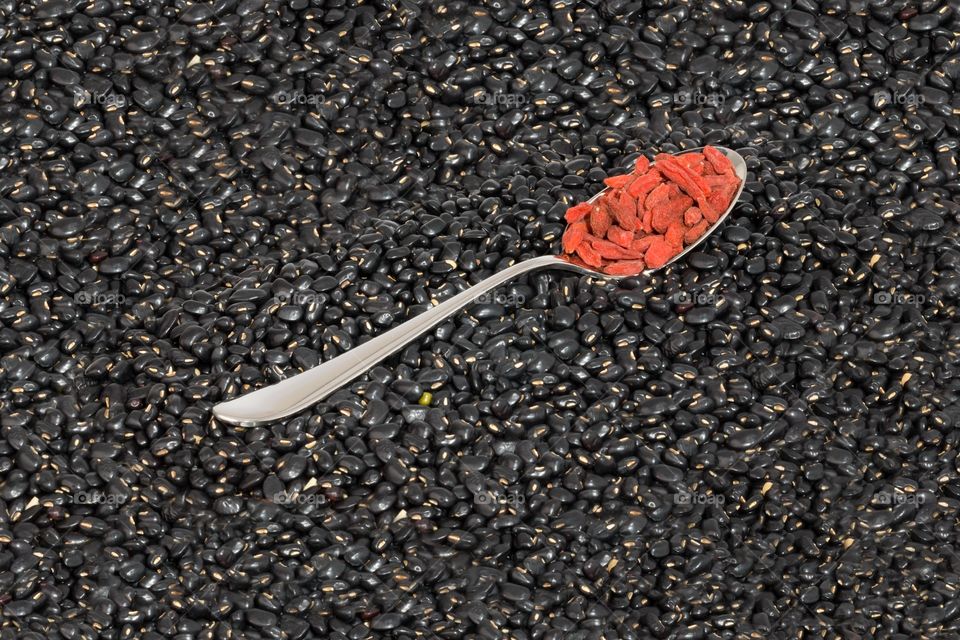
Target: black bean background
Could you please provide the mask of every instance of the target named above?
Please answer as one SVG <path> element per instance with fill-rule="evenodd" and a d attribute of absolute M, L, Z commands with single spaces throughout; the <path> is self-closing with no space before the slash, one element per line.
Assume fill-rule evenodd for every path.
<path fill-rule="evenodd" d="M 960 13 L 955 2 L 938 0 L 488 1 L 236 1 L 0 0 L 0 639 L 426 638 L 532 639 L 954 638 L 960 636 L 959 431 Z M 328 360 L 516 261 L 558 250 L 564 209 L 600 190 L 602 176 L 628 168 L 641 153 L 673 152 L 706 144 L 726 145 L 746 156 L 749 172 L 743 198 L 721 231 L 686 259 L 652 276 L 612 284 L 543 271 L 504 286 L 304 414 L 273 425 L 241 429 L 212 420 L 212 405 Z"/>

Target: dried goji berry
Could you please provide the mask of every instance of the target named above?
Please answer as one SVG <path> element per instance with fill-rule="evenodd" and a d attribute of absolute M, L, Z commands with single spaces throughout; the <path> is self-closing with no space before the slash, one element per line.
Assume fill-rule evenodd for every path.
<path fill-rule="evenodd" d="M 724 206 L 725 210 L 730 204 L 739 187 L 739 180 L 734 180 L 719 188 L 718 190 L 721 195 Z"/>
<path fill-rule="evenodd" d="M 715 223 L 719 218 L 723 211 L 714 203 L 708 202 L 700 207 L 704 220 L 709 224 Z"/>
<path fill-rule="evenodd" d="M 635 176 L 628 174 L 622 174 L 624 175 L 611 176 L 604 179 L 604 184 L 611 188 L 615 189 L 620 188 L 625 186 L 634 180 Z"/>
<path fill-rule="evenodd" d="M 709 226 L 709 223 L 705 220 L 703 220 L 687 230 L 684 235 L 684 241 L 686 244 L 690 244 L 697 240 L 706 230 Z"/>
<path fill-rule="evenodd" d="M 641 155 L 637 160 L 634 168 L 634 172 L 637 176 L 641 176 L 646 173 L 650 166 L 650 160 L 645 156 Z"/>
<path fill-rule="evenodd" d="M 611 263 L 603 267 L 603 270 L 606 274 L 624 276 L 635 275 L 643 272 L 646 266 L 644 260 L 638 259 L 639 260 L 621 261 Z"/>
<path fill-rule="evenodd" d="M 710 194 L 705 205 L 701 204 L 700 208 L 704 218 L 711 224 L 716 222 L 730 204 L 730 200 L 733 194 L 728 192 L 725 188 L 721 188 Z"/>
<path fill-rule="evenodd" d="M 703 157 L 700 153 L 689 153 L 678 156 L 677 157 L 685 167 L 695 175 L 702 175 L 704 166 Z"/>
<path fill-rule="evenodd" d="M 650 209 L 646 209 L 643 214 L 640 226 L 641 230 L 647 233 L 652 232 L 652 221 L 653 211 Z"/>
<path fill-rule="evenodd" d="M 671 224 L 664 235 L 666 243 L 678 250 L 683 246 L 684 235 L 687 229 L 683 224 L 681 220 L 677 220 Z"/>
<path fill-rule="evenodd" d="M 703 153 L 703 157 L 710 165 L 713 170 L 716 174 L 734 174 L 734 168 L 730 159 L 723 153 L 711 146 L 705 146 Z"/>
<path fill-rule="evenodd" d="M 654 166 L 649 172 L 642 176 L 637 178 L 636 180 L 626 187 L 626 193 L 641 203 L 646 195 L 662 182 L 662 175 Z"/>
<path fill-rule="evenodd" d="M 653 189 L 646 197 L 643 204 L 644 210 L 653 210 L 662 205 L 670 196 L 673 186 L 669 183 L 662 183 Z"/>
<path fill-rule="evenodd" d="M 687 193 L 699 202 L 706 197 L 707 188 L 702 177 L 693 174 L 678 160 L 672 156 L 664 154 L 659 154 L 656 159 L 658 168 L 665 177 L 672 181 Z"/>
<path fill-rule="evenodd" d="M 684 224 L 689 227 L 699 222 L 702 218 L 702 214 L 699 208 L 695 207 L 689 207 L 684 214 Z"/>
<path fill-rule="evenodd" d="M 658 235 L 648 235 L 635 239 L 631 244 L 631 251 L 641 253 L 645 253 L 649 246 L 657 239 L 662 237 Z"/>
<path fill-rule="evenodd" d="M 573 223 L 583 219 L 589 215 L 593 207 L 590 203 L 581 203 L 569 208 L 568 208 L 565 214 L 565 219 L 567 223 Z"/>
<path fill-rule="evenodd" d="M 662 236 L 658 236 L 650 245 L 645 255 L 645 262 L 649 268 L 659 268 L 668 262 L 678 253 L 677 249 L 666 242 Z"/>
<path fill-rule="evenodd" d="M 651 207 L 651 226 L 652 230 L 658 233 L 664 233 L 673 221 L 676 218 L 670 217 L 666 214 L 666 206 L 664 205 Z"/>
<path fill-rule="evenodd" d="M 635 231 L 638 225 L 636 200 L 632 198 L 624 191 L 620 191 L 608 200 L 610 207 L 619 226 L 629 231 Z"/>
<path fill-rule="evenodd" d="M 625 230 L 618 226 L 615 225 L 610 227 L 607 233 L 607 238 L 623 248 L 630 248 L 634 235 L 632 232 Z"/>
<path fill-rule="evenodd" d="M 711 175 L 703 177 L 704 182 L 707 186 L 710 192 L 729 183 L 731 179 L 728 175 Z"/>
<path fill-rule="evenodd" d="M 566 255 L 560 256 L 567 261 L 585 268 L 590 268 L 590 265 L 587 265 L 579 256 L 575 255 Z"/>
<path fill-rule="evenodd" d="M 580 244 L 585 238 L 587 234 L 587 224 L 583 221 L 579 221 L 567 227 L 563 235 L 562 242 L 564 252 L 569 253 L 573 253 Z"/>
<path fill-rule="evenodd" d="M 583 260 L 589 266 L 598 268 L 602 266 L 602 259 L 599 253 L 592 248 L 590 244 L 583 242 L 577 247 L 576 252 Z"/>
<path fill-rule="evenodd" d="M 664 232 L 669 226 L 678 221 L 682 221 L 685 211 L 693 204 L 693 200 L 686 196 L 678 193 L 676 196 L 667 200 L 653 210 L 653 214 L 651 220 L 651 225 L 654 230 L 660 232 Z"/>
<path fill-rule="evenodd" d="M 635 257 L 635 253 L 610 241 L 597 238 L 590 236 L 590 245 L 600 254 L 602 258 L 611 260 L 624 259 Z"/>
<path fill-rule="evenodd" d="M 611 216 L 606 206 L 600 201 L 593 209 L 590 214 L 590 227 L 595 235 L 599 237 L 605 237 L 607 230 L 611 223 Z"/>

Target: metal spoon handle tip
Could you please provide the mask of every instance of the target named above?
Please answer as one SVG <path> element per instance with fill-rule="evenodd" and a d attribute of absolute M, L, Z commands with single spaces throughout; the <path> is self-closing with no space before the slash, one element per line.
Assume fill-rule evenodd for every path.
<path fill-rule="evenodd" d="M 218 420 L 241 426 L 254 426 L 290 416 L 320 401 L 374 366 L 378 362 L 399 350 L 444 320 L 498 286 L 528 272 L 547 267 L 580 270 L 577 266 L 567 262 L 556 256 L 541 256 L 515 264 L 491 276 L 392 329 L 357 346 L 335 358 L 285 380 L 215 406 L 213 412 Z"/>

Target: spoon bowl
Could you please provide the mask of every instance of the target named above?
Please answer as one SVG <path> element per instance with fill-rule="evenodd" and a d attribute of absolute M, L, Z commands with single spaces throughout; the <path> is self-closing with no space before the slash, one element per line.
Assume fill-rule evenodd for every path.
<path fill-rule="evenodd" d="M 701 236 L 664 264 L 659 267 L 646 269 L 636 274 L 625 276 L 611 275 L 566 261 L 561 256 L 556 256 L 558 261 L 566 264 L 568 269 L 595 277 L 614 281 L 646 274 L 651 274 L 679 260 L 704 242 L 726 219 L 733 210 L 743 191 L 747 173 L 746 163 L 743 157 L 735 151 L 724 147 L 714 146 L 714 148 L 721 152 L 731 161 L 735 174 L 739 181 L 739 185 L 728 206 L 715 222 L 706 229 Z M 609 190 L 608 186 L 589 199 L 587 203 L 593 203 Z M 675 154 L 677 156 L 704 151 L 702 146 Z"/>
<path fill-rule="evenodd" d="M 224 422 L 241 426 L 257 426 L 292 415 L 321 400 L 464 307 L 469 305 L 494 288 L 527 272 L 545 268 L 563 269 L 615 282 L 628 277 L 650 274 L 677 261 L 704 241 L 730 214 L 742 192 L 746 176 L 746 162 L 737 152 L 721 147 L 715 147 L 730 159 L 740 185 L 723 214 L 694 242 L 662 266 L 645 270 L 632 276 L 615 276 L 590 269 L 573 263 L 557 255 L 540 256 L 520 262 L 498 272 L 454 296 L 432 307 L 426 311 L 332 359 L 282 381 L 217 405 L 212 409 L 216 418 Z M 698 147 L 681 153 L 691 153 L 703 150 Z M 606 189 L 591 198 L 591 202 L 600 197 Z"/>

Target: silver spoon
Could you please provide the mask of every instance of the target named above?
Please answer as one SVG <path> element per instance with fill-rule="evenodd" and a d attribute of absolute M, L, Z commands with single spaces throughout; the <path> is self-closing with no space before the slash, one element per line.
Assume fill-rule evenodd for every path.
<path fill-rule="evenodd" d="M 546 268 L 563 269 L 613 281 L 632 276 L 613 276 L 579 266 L 554 255 L 548 255 L 529 259 L 511 266 L 390 330 L 357 346 L 335 358 L 284 380 L 215 406 L 212 411 L 218 420 L 241 426 L 255 426 L 277 420 L 299 412 L 318 402 L 464 307 L 485 293 L 527 272 Z M 721 147 L 715 147 L 731 160 L 736 174 L 740 181 L 740 186 L 727 209 L 712 226 L 707 229 L 696 242 L 687 247 L 662 267 L 677 261 L 706 239 L 730 214 L 741 194 L 746 177 L 746 162 L 737 152 Z M 700 151 L 702 147 L 685 151 L 680 154 Z M 652 273 L 658 269 L 647 269 L 643 274 Z M 591 202 L 601 195 L 602 191 L 592 197 Z"/>

